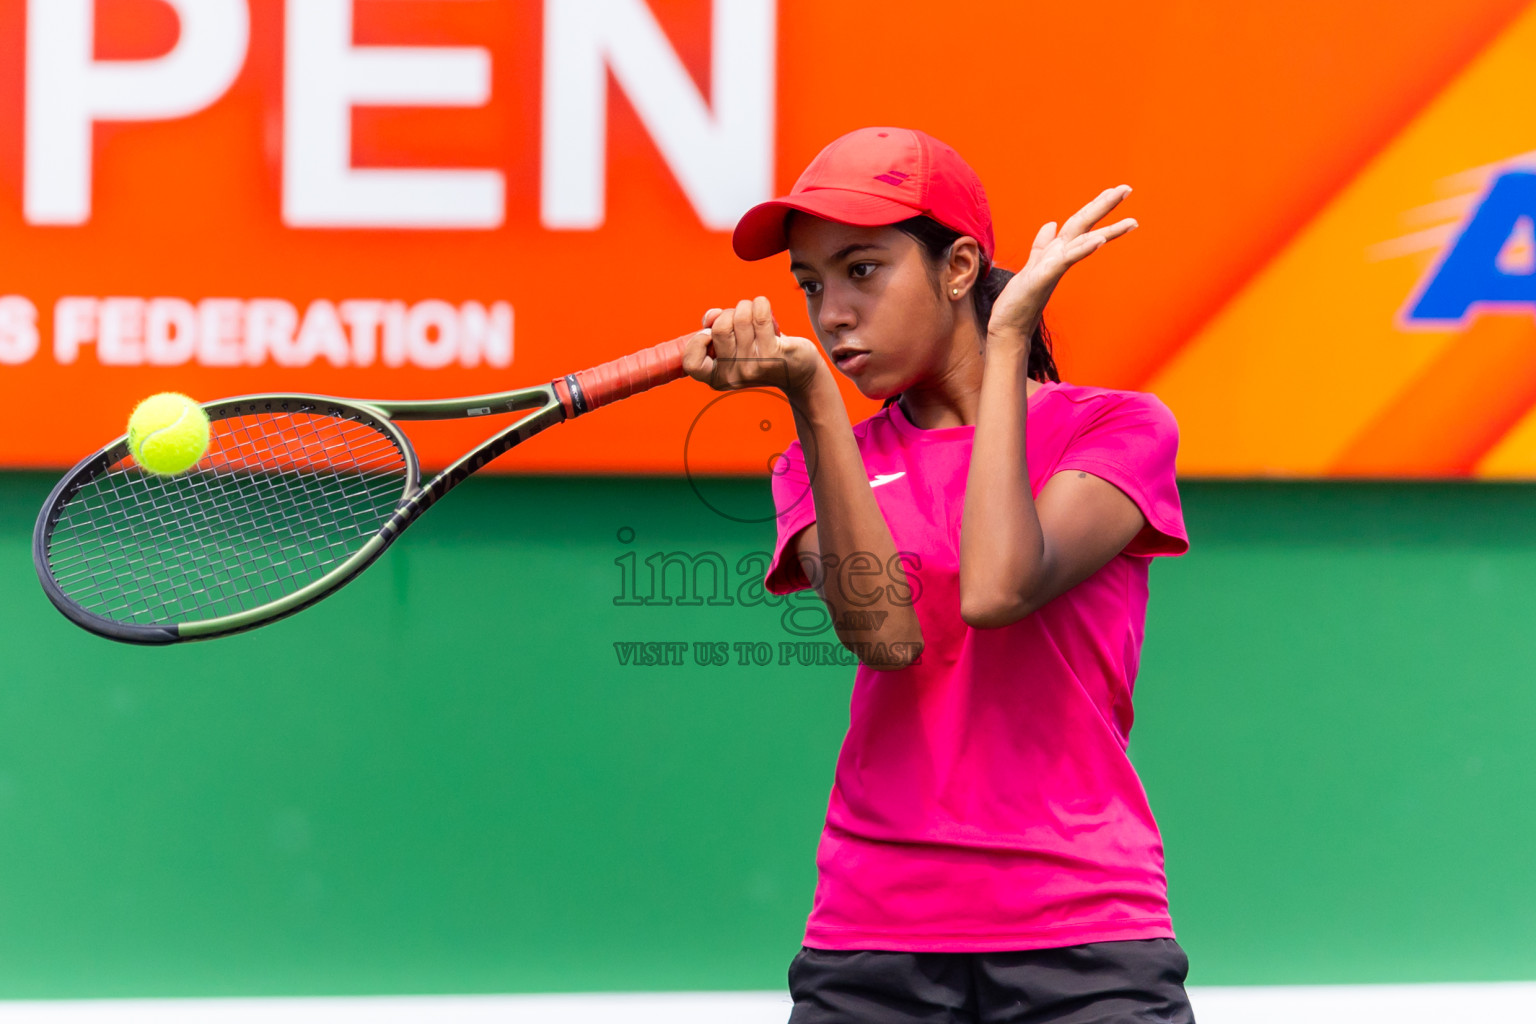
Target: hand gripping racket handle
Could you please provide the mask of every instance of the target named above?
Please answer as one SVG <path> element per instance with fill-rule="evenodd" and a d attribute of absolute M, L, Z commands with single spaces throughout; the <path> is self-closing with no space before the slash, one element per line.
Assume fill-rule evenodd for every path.
<path fill-rule="evenodd" d="M 684 348 L 690 334 L 565 377 L 552 383 L 569 419 L 685 376 L 682 362 Z"/>

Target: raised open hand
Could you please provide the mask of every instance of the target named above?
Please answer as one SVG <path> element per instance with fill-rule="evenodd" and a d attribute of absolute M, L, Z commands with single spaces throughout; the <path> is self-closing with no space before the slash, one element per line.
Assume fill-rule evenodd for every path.
<path fill-rule="evenodd" d="M 1106 243 L 1136 228 L 1137 221 L 1128 217 L 1103 228 L 1094 227 L 1130 194 L 1131 187 L 1123 185 L 1104 191 L 1057 228 L 1055 221 L 1046 224 L 1038 231 L 1027 265 L 1010 280 L 994 305 L 988 329 L 989 345 L 994 341 L 1027 344 L 1054 289 L 1068 268 L 1085 258 Z"/>

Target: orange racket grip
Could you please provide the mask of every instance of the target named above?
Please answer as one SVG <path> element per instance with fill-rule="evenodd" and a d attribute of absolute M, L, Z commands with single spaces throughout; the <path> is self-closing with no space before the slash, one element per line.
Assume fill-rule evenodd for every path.
<path fill-rule="evenodd" d="M 568 418 L 578 416 L 614 402 L 684 377 L 683 351 L 690 334 L 565 377 L 553 383 L 554 391 L 564 407 Z"/>

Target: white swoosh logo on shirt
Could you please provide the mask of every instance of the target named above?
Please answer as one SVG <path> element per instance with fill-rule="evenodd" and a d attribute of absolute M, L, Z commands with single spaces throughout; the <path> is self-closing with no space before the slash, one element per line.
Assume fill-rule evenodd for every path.
<path fill-rule="evenodd" d="M 894 481 L 906 475 L 904 471 L 891 474 L 877 474 L 876 478 L 869 481 L 871 488 L 877 487 Z"/>

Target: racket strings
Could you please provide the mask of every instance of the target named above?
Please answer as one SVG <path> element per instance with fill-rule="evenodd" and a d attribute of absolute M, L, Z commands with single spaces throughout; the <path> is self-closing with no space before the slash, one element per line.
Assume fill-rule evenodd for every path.
<path fill-rule="evenodd" d="M 396 510 L 409 475 L 406 457 L 393 438 L 364 422 L 311 411 L 259 413 L 214 421 L 209 451 L 193 470 L 169 478 L 150 474 L 126 458 L 89 481 L 61 508 L 49 539 L 48 556 L 52 576 L 65 595 L 88 612 L 116 621 L 148 625 L 178 624 L 249 611 L 288 596 L 319 579 L 366 544 Z"/>

